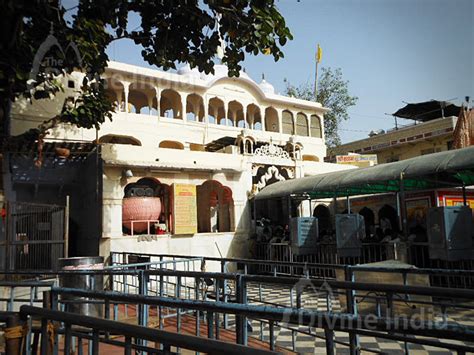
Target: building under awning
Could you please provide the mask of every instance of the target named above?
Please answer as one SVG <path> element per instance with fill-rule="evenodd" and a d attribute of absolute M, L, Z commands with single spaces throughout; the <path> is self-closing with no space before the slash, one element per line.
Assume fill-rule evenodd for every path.
<path fill-rule="evenodd" d="M 310 198 L 341 197 L 357 195 L 397 192 L 402 189 L 406 191 L 474 185 L 474 146 L 466 148 L 416 157 L 411 159 L 364 168 L 329 173 L 280 182 L 267 186 L 255 196 L 256 200 L 279 198 L 292 195 L 305 195 Z"/>

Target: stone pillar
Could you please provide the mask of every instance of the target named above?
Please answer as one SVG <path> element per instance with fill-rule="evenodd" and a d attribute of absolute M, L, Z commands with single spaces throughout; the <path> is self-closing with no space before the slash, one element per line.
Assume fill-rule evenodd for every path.
<path fill-rule="evenodd" d="M 161 116 L 160 103 L 161 90 L 157 87 L 155 87 L 155 94 L 157 102 L 157 116 L 159 117 Z"/>
<path fill-rule="evenodd" d="M 182 105 L 181 112 L 182 120 L 185 121 L 187 121 L 187 115 L 186 111 L 187 107 L 187 98 L 188 94 L 186 93 L 180 93 L 181 101 L 181 107 Z"/>
<path fill-rule="evenodd" d="M 265 107 L 261 106 L 259 106 L 260 112 L 260 118 L 262 129 L 262 131 L 266 131 L 266 125 L 265 127 L 266 122 L 265 117 Z"/>
<path fill-rule="evenodd" d="M 283 110 L 281 109 L 277 109 L 278 123 L 279 133 L 282 134 L 282 114 Z"/>
<path fill-rule="evenodd" d="M 203 123 L 204 121 L 207 125 L 208 123 L 208 117 L 209 113 L 208 110 L 209 106 L 209 102 L 206 97 L 203 103 L 204 103 L 204 114 Z"/>
<path fill-rule="evenodd" d="M 121 81 L 122 84 L 124 88 L 125 103 L 124 112 L 125 112 L 129 113 L 130 111 L 128 107 L 129 93 L 129 87 L 131 83 L 126 81 Z"/>
<path fill-rule="evenodd" d="M 293 135 L 297 135 L 296 127 L 297 117 L 297 112 L 295 111 L 291 111 L 293 118 Z"/>
<path fill-rule="evenodd" d="M 121 169 L 107 169 L 107 167 L 103 175 L 103 212 L 102 216 L 103 232 L 103 237 L 105 238 L 122 237 L 122 207 L 123 191 Z"/>
<path fill-rule="evenodd" d="M 311 115 L 306 115 L 307 122 L 308 132 L 308 137 L 311 137 Z"/>

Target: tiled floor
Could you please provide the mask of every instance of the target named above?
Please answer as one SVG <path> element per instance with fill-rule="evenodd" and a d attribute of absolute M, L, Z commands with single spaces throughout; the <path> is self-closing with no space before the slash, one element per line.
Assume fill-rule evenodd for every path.
<path fill-rule="evenodd" d="M 273 329 L 277 345 L 291 350 L 294 337 L 295 351 L 301 354 L 325 354 L 326 350 L 324 330 L 313 328 L 292 326 L 299 331 L 291 331 L 280 324 Z M 264 286 L 250 285 L 248 289 L 248 298 L 250 304 L 260 304 L 267 303 L 284 306 L 296 306 L 295 294 L 293 294 L 293 302 L 290 302 L 290 290 L 272 285 Z M 341 307 L 337 295 L 331 295 L 328 299 L 323 292 L 306 287 L 301 299 L 301 307 L 308 309 L 322 311 L 332 310 L 334 312 L 341 312 Z M 360 336 L 359 339 L 362 349 L 369 349 L 388 354 L 405 354 L 405 343 L 376 337 Z M 451 351 L 437 347 L 415 344 L 408 344 L 409 354 L 418 355 L 424 355 L 451 354 Z M 449 312 L 449 320 L 464 325 L 474 325 L 474 310 L 456 310 Z M 251 330 L 248 335 L 268 341 L 269 339 L 269 326 L 258 321 L 251 320 Z M 348 343 L 350 337 L 344 332 L 335 332 L 335 341 Z M 336 354 L 349 354 L 348 346 L 336 344 Z M 446 341 L 442 342 L 463 345 L 461 341 Z M 370 354 L 371 352 L 362 350 L 362 353 Z M 232 327 L 234 323 L 230 318 L 229 322 Z M 431 338 L 432 341 L 439 342 L 439 340 Z M 300 332 L 310 333 L 311 335 Z"/>

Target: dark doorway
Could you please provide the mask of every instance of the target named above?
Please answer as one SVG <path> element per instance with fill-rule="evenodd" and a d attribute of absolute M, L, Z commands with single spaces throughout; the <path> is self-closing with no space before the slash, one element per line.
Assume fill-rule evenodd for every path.
<path fill-rule="evenodd" d="M 398 220 L 398 216 L 397 212 L 395 208 L 389 205 L 384 205 L 379 211 L 378 213 L 379 223 L 384 219 L 388 219 L 390 222 L 390 226 L 393 231 L 398 232 L 399 230 Z"/>
<path fill-rule="evenodd" d="M 322 204 L 320 204 L 314 208 L 313 214 L 313 218 L 314 217 L 318 218 L 318 228 L 321 234 L 324 231 L 328 232 L 331 228 L 331 219 L 330 212 L 328 207 Z"/>
<path fill-rule="evenodd" d="M 367 207 L 363 207 L 359 212 L 359 214 L 363 216 L 364 218 L 366 235 L 370 235 L 371 230 L 372 228 L 371 227 L 375 225 L 375 217 L 374 213 L 371 209 Z"/>

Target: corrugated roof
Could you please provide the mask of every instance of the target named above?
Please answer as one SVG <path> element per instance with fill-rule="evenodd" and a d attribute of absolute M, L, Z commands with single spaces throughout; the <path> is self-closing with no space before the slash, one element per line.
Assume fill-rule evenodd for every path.
<path fill-rule="evenodd" d="M 436 188 L 454 186 L 470 185 L 474 184 L 474 147 L 467 148 L 431 154 L 397 162 L 379 165 L 371 167 L 323 174 L 275 183 L 264 188 L 254 197 L 258 200 L 283 197 L 293 194 L 309 194 L 312 198 L 357 195 L 392 192 L 400 191 L 400 177 L 403 172 L 404 185 L 406 190 L 412 190 Z"/>

